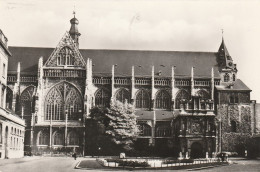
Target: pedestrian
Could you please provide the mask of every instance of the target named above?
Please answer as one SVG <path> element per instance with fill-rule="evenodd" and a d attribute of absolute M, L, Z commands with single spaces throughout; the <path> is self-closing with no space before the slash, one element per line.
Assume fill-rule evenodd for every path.
<path fill-rule="evenodd" d="M 76 160 L 77 156 L 76 152 L 75 151 L 73 155 L 75 160 Z"/>

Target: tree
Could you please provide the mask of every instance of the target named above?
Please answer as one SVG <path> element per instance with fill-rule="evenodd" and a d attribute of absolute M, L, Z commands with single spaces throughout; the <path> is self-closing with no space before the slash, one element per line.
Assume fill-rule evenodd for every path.
<path fill-rule="evenodd" d="M 100 145 L 104 143 L 104 140 L 107 139 L 124 150 L 127 151 L 132 149 L 133 143 L 133 142 L 137 137 L 139 133 L 139 128 L 137 124 L 137 117 L 134 113 L 135 109 L 134 109 L 133 105 L 132 105 L 128 103 L 122 103 L 118 101 L 115 101 L 110 104 L 110 108 L 104 108 L 94 107 L 91 111 L 90 115 L 91 119 L 98 127 L 98 130 L 95 126 L 96 137 L 100 137 L 94 141 Z M 99 139 L 103 143 L 98 143 Z M 102 139 L 100 139 L 101 136 L 103 136 Z"/>

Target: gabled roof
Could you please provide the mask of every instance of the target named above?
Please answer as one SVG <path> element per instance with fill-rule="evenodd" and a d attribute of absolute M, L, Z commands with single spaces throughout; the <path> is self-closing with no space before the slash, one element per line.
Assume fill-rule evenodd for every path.
<path fill-rule="evenodd" d="M 251 89 L 244 84 L 244 82 L 239 79 L 236 80 L 236 81 L 231 84 L 229 83 L 223 83 L 220 85 L 215 86 L 217 90 L 222 91 L 220 90 L 231 91 L 252 91 Z"/>
<path fill-rule="evenodd" d="M 131 76 L 131 66 L 135 65 L 135 76 L 151 76 L 152 66 L 153 64 L 155 67 L 155 74 L 160 72 L 163 77 L 171 77 L 171 67 L 176 65 L 175 75 L 181 77 L 190 77 L 191 73 L 191 67 L 194 66 L 195 67 L 194 74 L 195 77 L 203 77 L 211 78 L 211 70 L 214 66 L 214 76 L 218 78 L 219 76 L 218 69 L 217 56 L 217 52 L 191 52 L 169 51 L 158 51 L 136 50 L 109 50 L 87 49 L 80 49 L 80 52 L 86 62 L 88 57 L 93 60 L 93 75 L 111 76 L 112 65 L 116 65 L 115 72 L 115 76 Z M 16 72 L 17 68 L 17 63 L 21 61 L 21 73 L 28 74 L 37 74 L 38 60 L 42 55 L 44 63 L 51 54 L 54 49 L 52 48 L 28 47 L 11 47 L 10 45 L 9 49 L 13 55 L 9 61 L 8 72 L 11 73 Z"/>

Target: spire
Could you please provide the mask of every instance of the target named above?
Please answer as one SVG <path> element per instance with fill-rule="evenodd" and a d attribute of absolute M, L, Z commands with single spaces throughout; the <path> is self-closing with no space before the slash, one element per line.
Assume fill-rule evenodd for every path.
<path fill-rule="evenodd" d="M 232 59 L 229 53 L 225 44 L 223 33 L 224 33 L 222 28 L 222 41 L 218 51 L 219 62 L 219 66 L 224 67 L 234 68 L 233 60 Z"/>
<path fill-rule="evenodd" d="M 79 46 L 79 36 L 81 35 L 78 30 L 78 26 L 77 26 L 79 23 L 78 19 L 75 17 L 75 9 L 73 12 L 74 17 L 70 20 L 71 26 L 69 33 L 72 38 L 77 46 Z"/>

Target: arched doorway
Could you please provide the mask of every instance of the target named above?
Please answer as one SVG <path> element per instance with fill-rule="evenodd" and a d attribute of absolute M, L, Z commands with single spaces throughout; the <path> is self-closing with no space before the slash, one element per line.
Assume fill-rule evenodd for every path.
<path fill-rule="evenodd" d="M 198 142 L 194 142 L 191 146 L 191 156 L 190 154 L 191 158 L 195 159 L 196 158 L 200 158 L 204 157 L 203 154 L 203 149 L 202 145 Z"/>
<path fill-rule="evenodd" d="M 8 126 L 6 126 L 5 133 L 5 158 L 8 158 L 8 145 L 9 147 L 8 142 L 9 142 L 8 139 Z"/>

